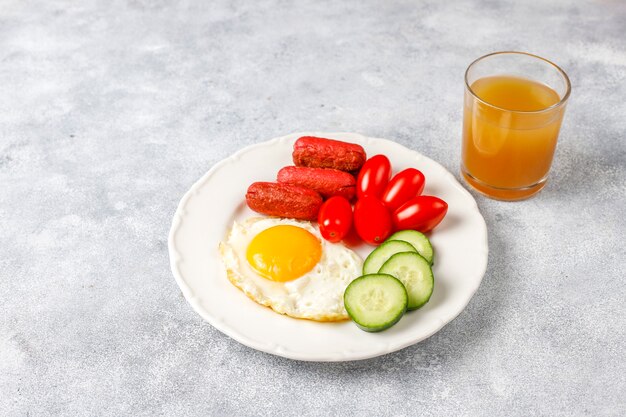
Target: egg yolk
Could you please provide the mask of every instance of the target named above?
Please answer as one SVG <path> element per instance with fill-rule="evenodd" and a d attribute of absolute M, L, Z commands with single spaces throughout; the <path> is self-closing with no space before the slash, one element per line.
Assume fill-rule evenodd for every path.
<path fill-rule="evenodd" d="M 262 276 L 273 281 L 283 282 L 296 279 L 308 272 L 319 262 L 322 253 L 321 244 L 318 238 L 303 228 L 290 225 L 278 225 L 266 229 L 255 236 L 250 243 L 247 249 L 246 257 L 251 267 Z"/>

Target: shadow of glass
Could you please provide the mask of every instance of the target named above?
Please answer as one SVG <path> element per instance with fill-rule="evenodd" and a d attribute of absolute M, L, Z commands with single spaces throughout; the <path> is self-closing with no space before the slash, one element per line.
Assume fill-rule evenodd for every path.
<path fill-rule="evenodd" d="M 573 143 L 565 141 L 559 143 L 552 168 L 550 172 L 546 186 L 538 196 L 547 201 L 556 200 L 565 200 L 569 198 L 574 198 L 578 199 L 587 197 L 594 198 L 599 194 L 617 184 L 623 183 L 623 172 L 615 167 L 624 167 L 624 150 L 616 149 L 612 152 L 597 153 L 592 150 L 581 150 Z"/>

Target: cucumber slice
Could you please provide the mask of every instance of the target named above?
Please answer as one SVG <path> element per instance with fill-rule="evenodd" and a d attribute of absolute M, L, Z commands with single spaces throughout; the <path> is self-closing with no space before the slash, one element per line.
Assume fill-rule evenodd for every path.
<path fill-rule="evenodd" d="M 425 235 L 420 232 L 413 230 L 403 230 L 398 232 L 397 232 L 390 236 L 386 241 L 404 241 L 410 243 L 416 249 L 419 254 L 425 258 L 427 262 L 431 265 L 433 264 L 433 260 L 434 254 L 433 248 L 429 240 Z"/>
<path fill-rule="evenodd" d="M 427 261 L 419 254 L 410 252 L 404 252 L 393 255 L 380 269 L 380 274 L 389 274 L 400 280 L 406 288 L 409 297 L 407 309 L 412 310 L 417 309 L 423 306 L 430 298 L 432 294 L 434 285 L 434 279 L 431 268 Z"/>
<path fill-rule="evenodd" d="M 410 243 L 399 240 L 387 241 L 383 243 L 370 253 L 364 262 L 363 267 L 363 275 L 378 273 L 383 264 L 392 256 L 397 253 L 404 252 L 418 252 Z"/>
<path fill-rule="evenodd" d="M 408 297 L 405 287 L 399 280 L 390 275 L 380 274 L 371 274 L 359 277 L 349 284 L 344 294 L 344 305 L 349 315 L 359 328 L 368 332 L 376 332 L 384 330 L 392 326 L 399 321 L 407 309 Z"/>

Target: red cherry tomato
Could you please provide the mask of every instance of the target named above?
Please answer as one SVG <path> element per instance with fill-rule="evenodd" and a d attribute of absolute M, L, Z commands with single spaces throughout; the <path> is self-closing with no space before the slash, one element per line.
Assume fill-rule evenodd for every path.
<path fill-rule="evenodd" d="M 371 195 L 380 198 L 382 195 L 389 180 L 391 172 L 391 166 L 388 158 L 383 155 L 375 155 L 367 160 L 363 165 L 359 173 L 357 180 L 357 197 L 360 198 L 366 195 Z"/>
<path fill-rule="evenodd" d="M 425 182 L 425 177 L 419 170 L 412 168 L 408 168 L 396 174 L 389 182 L 382 197 L 382 201 L 390 211 L 394 211 L 410 199 L 421 194 L 424 188 Z"/>
<path fill-rule="evenodd" d="M 352 207 L 349 201 L 344 196 L 333 196 L 324 202 L 320 208 L 318 216 L 318 221 L 321 235 L 327 240 L 334 243 L 341 241 L 347 235 L 351 228 L 353 215 L 352 211 Z"/>
<path fill-rule="evenodd" d="M 377 245 L 381 243 L 388 237 L 392 230 L 392 225 L 391 216 L 389 212 L 382 202 L 373 196 L 367 195 L 361 198 L 356 202 L 354 212 L 354 223 L 357 234 L 366 242 L 373 245 Z"/>
<path fill-rule="evenodd" d="M 448 205 L 445 201 L 433 196 L 417 196 L 399 207 L 392 215 L 394 226 L 396 230 L 403 230 L 410 229 L 422 232 L 427 232 L 431 230 L 440 223 L 447 213 Z"/>

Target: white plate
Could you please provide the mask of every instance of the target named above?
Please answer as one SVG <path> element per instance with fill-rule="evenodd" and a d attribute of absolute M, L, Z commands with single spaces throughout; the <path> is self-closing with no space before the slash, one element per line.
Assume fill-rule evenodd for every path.
<path fill-rule="evenodd" d="M 175 214 L 169 237 L 169 248 L 171 267 L 176 280 L 188 302 L 206 320 L 217 329 L 243 344 L 258 350 L 293 359 L 313 361 L 342 361 L 364 359 L 392 352 L 426 339 L 456 317 L 465 307 L 479 286 L 486 269 L 488 252 L 486 224 L 473 198 L 444 167 L 421 154 L 389 140 L 371 138 L 349 133 L 317 133 L 293 134 L 248 147 L 215 165 L 184 195 Z M 436 261 L 434 266 L 435 286 L 431 300 L 423 308 L 406 314 L 397 325 L 381 333 L 368 333 L 360 330 L 351 322 L 321 323 L 282 316 L 253 302 L 228 281 L 216 248 L 234 222 L 257 214 L 247 208 L 244 198 L 248 186 L 254 181 L 274 181 L 278 170 L 291 163 L 292 142 L 304 135 L 327 137 L 361 144 L 369 156 L 384 152 L 391 161 L 394 173 L 408 167 L 419 168 L 427 178 L 424 194 L 439 196 L 449 204 L 448 214 L 432 234 L 431 240 L 436 252 Z M 363 244 L 355 250 L 364 259 L 373 248 Z"/>

